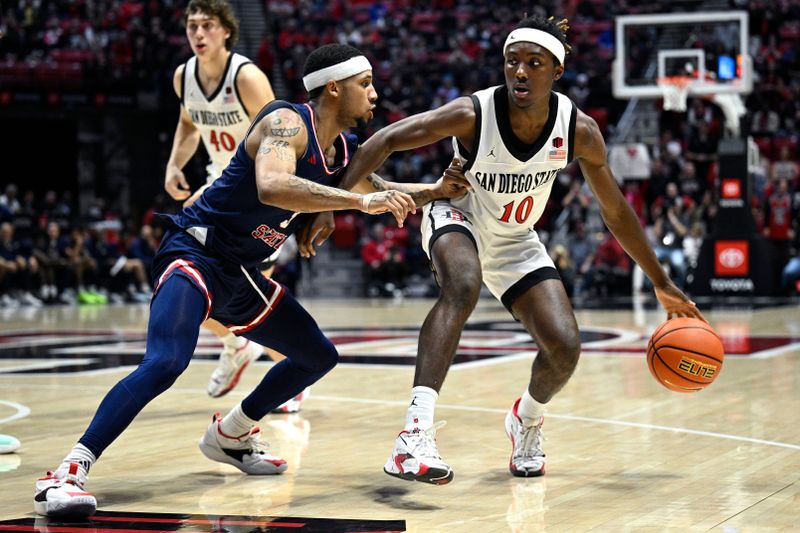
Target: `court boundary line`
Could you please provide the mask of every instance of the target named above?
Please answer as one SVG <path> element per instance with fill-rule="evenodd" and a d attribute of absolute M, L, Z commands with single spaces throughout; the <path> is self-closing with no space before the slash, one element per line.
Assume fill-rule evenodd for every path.
<path fill-rule="evenodd" d="M 793 444 L 715 432 L 668 426 L 611 419 L 606 419 L 574 415 L 549 413 L 545 415 L 550 418 L 569 420 L 591 423 L 620 426 L 688 434 L 703 436 L 769 446 L 800 450 L 800 444 Z M 352 398 L 314 394 L 313 399 L 332 401 L 342 401 L 347 402 L 406 406 L 408 402 L 404 401 L 398 401 Z M 467 406 L 448 404 L 437 404 L 437 408 L 498 414 L 506 414 L 509 409 L 490 408 L 475 406 Z"/>
<path fill-rule="evenodd" d="M 547 412 L 547 418 L 569 420 L 594 424 L 610 425 L 687 434 L 789 449 L 800 450 L 800 444 L 793 444 L 715 432 L 654 424 L 627 421 Z M 318 400 L 404 407 L 408 405 L 407 401 L 358 398 L 313 394 L 310 399 L 314 401 Z M 506 414 L 507 409 L 447 404 L 437 404 L 438 408 L 462 411 L 498 414 Z M 178 388 L 170 388 L 168 392 L 202 395 L 206 393 L 205 389 L 197 388 Z M 56 390 L 70 385 L 62 385 L 18 384 L 18 388 L 44 388 Z M 108 386 L 90 385 L 83 389 L 95 389 L 105 391 L 109 390 Z M 244 397 L 248 393 L 241 391 L 231 391 L 228 396 L 235 397 Z M 14 403 L 1 400 L 0 403 Z"/>
<path fill-rule="evenodd" d="M 11 416 L 0 419 L 0 424 L 1 424 L 27 417 L 31 411 L 28 407 L 22 404 L 15 402 L 0 399 L 0 404 L 6 405 L 15 409 L 17 412 Z"/>
<path fill-rule="evenodd" d="M 793 450 L 800 450 L 800 444 L 794 444 L 716 432 L 671 426 L 667 426 L 607 418 L 552 413 L 548 412 L 546 417 L 564 420 L 572 420 L 579 422 L 646 429 L 721 439 Z M 344 402 L 405 407 L 408 401 L 392 400 L 383 400 L 314 394 L 310 399 L 337 402 Z M 499 414 L 505 414 L 509 409 L 500 409 L 493 407 L 485 407 L 440 403 L 437 408 L 473 412 Z M 185 394 L 205 394 L 205 389 L 177 387 L 168 390 L 174 392 Z M 38 388 L 59 389 L 64 387 L 60 385 L 31 385 L 18 385 L 19 389 L 34 387 Z M 88 385 L 85 389 L 99 389 L 107 392 L 108 387 L 97 385 Z M 247 393 L 240 391 L 230 391 L 229 396 L 245 397 Z M 0 400 L 0 403 L 14 403 Z M 26 407 L 15 403 L 26 410 Z"/>

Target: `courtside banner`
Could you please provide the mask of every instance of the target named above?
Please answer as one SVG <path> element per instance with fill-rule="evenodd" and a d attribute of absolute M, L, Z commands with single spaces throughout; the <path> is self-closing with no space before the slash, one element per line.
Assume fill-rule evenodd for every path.
<path fill-rule="evenodd" d="M 721 240 L 715 242 L 715 276 L 749 276 L 749 242 L 745 240 Z"/>

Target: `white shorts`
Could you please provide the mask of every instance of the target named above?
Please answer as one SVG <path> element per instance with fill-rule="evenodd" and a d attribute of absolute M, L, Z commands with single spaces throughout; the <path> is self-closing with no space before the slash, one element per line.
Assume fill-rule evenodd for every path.
<path fill-rule="evenodd" d="M 222 171 L 213 161 L 209 161 L 206 167 L 207 177 L 206 181 L 206 185 L 209 186 L 220 177 L 221 177 Z"/>
<path fill-rule="evenodd" d="M 482 270 L 483 280 L 490 292 L 510 310 L 512 302 L 531 287 L 546 279 L 560 279 L 553 262 L 534 230 L 520 236 L 509 237 L 490 233 L 473 224 L 471 214 L 454 207 L 446 200 L 437 200 L 426 206 L 423 212 L 422 228 L 423 247 L 430 260 L 433 243 L 443 234 L 454 231 L 463 233 L 470 237 L 477 249 Z"/>

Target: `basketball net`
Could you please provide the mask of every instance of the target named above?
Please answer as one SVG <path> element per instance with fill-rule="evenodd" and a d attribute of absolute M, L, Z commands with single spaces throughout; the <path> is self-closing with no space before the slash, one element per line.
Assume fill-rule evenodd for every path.
<path fill-rule="evenodd" d="M 668 76 L 657 79 L 658 86 L 661 91 L 663 99 L 663 110 L 668 111 L 685 112 L 687 108 L 687 99 L 689 91 L 695 80 L 687 76 Z"/>

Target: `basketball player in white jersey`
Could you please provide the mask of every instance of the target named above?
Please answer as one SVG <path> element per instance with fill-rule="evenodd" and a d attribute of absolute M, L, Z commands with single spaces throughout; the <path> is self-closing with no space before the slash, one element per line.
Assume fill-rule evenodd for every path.
<path fill-rule="evenodd" d="M 670 316 L 702 317 L 694 305 L 663 272 L 631 207 L 627 204 L 607 164 L 604 139 L 594 120 L 577 109 L 567 96 L 552 91 L 552 84 L 564 74 L 567 24 L 530 16 L 508 35 L 504 46 L 505 84 L 459 98 L 440 108 L 407 118 L 380 130 L 360 148 L 351 164 L 342 187 L 365 188 L 358 181 L 374 172 L 393 151 L 413 149 L 452 135 L 456 158 L 467 178 L 470 191 L 458 199 L 436 201 L 425 208 L 423 219 L 423 246 L 430 259 L 442 293 L 421 327 L 412 399 L 407 412 L 406 423 L 384 468 L 386 473 L 404 479 L 444 485 L 453 479 L 453 469 L 439 456 L 435 438 L 434 410 L 438 394 L 455 354 L 463 327 L 477 302 L 482 281 L 534 337 L 539 348 L 527 386 L 506 415 L 505 428 L 513 444 L 509 467 L 513 476 L 543 476 L 546 458 L 541 448 L 541 430 L 545 406 L 566 383 L 576 367 L 580 352 L 580 335 L 571 305 L 557 271 L 534 228 L 544 209 L 557 173 L 575 158 L 600 205 L 603 218 L 616 238 L 653 281 L 657 298 Z M 384 190 L 385 184 L 374 174 L 367 179 L 373 190 Z"/>
<path fill-rule="evenodd" d="M 240 24 L 226 0 L 191 0 L 185 10 L 186 36 L 195 55 L 176 69 L 173 79 L 174 89 L 181 102 L 180 114 L 165 178 L 165 189 L 175 200 L 185 200 L 184 206 L 192 204 L 213 181 L 220 177 L 245 135 L 252 120 L 265 105 L 275 98 L 267 76 L 246 57 L 230 51 L 237 39 Z M 234 335 L 218 322 L 210 319 L 203 325 L 221 339 L 224 345 L 218 364 L 209 381 L 208 394 L 213 397 L 220 397 L 234 388 L 246 367 L 264 352 L 263 346 Z M 181 170 L 196 151 L 201 139 L 210 158 L 206 185 L 191 194 L 186 178 Z M 283 412 L 297 412 L 306 391 L 278 409 Z M 262 269 L 268 277 L 276 257 L 270 257 Z M 284 357 L 276 352 L 267 351 L 271 358 L 278 360 Z"/>

